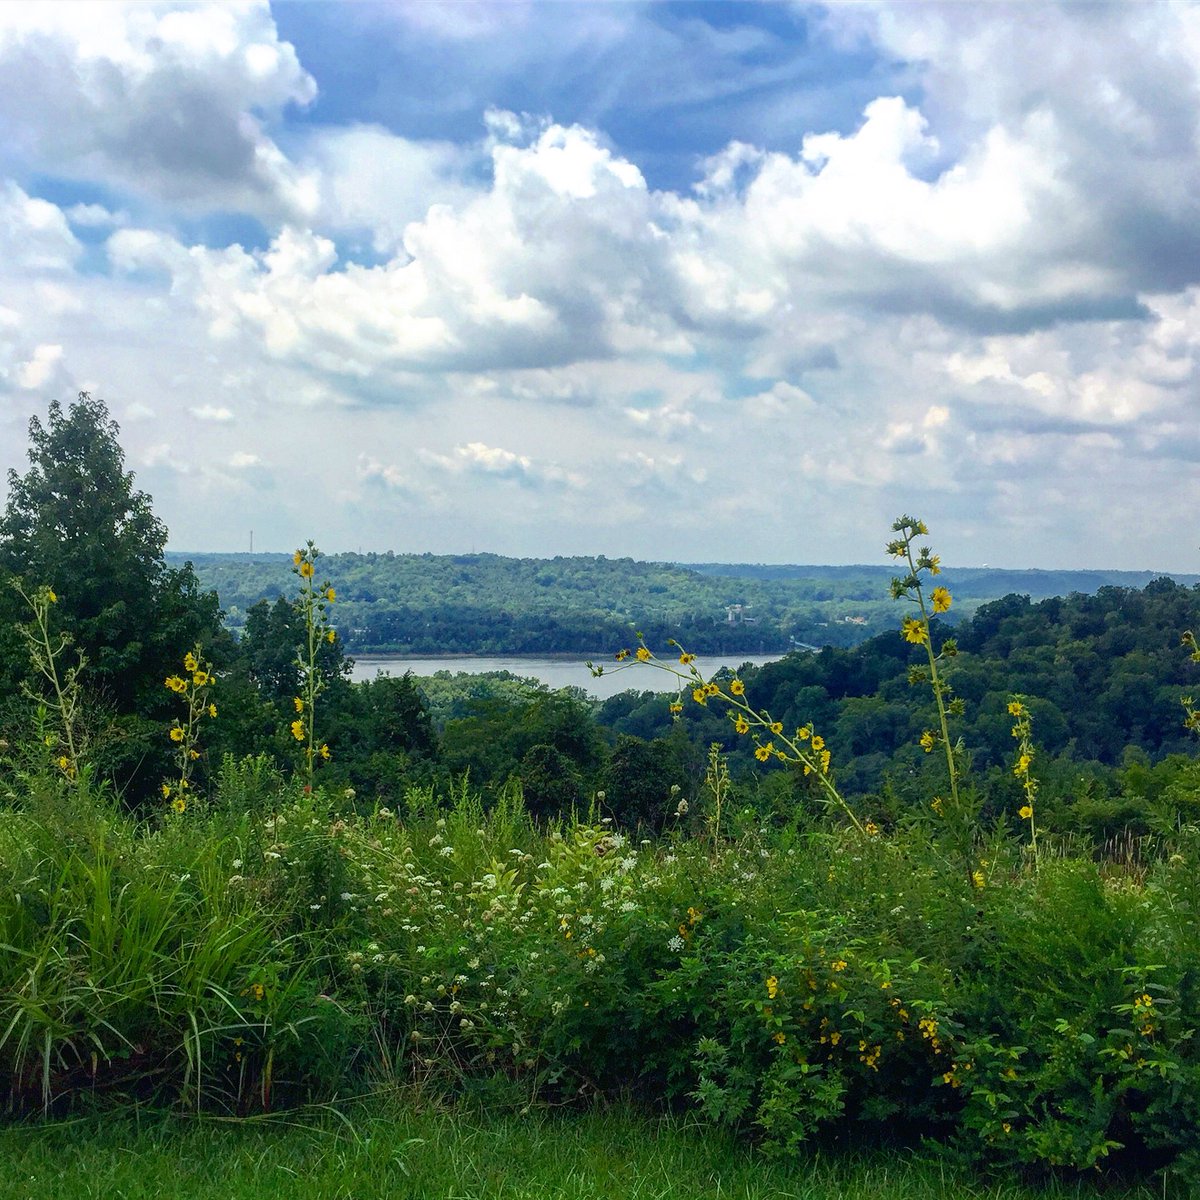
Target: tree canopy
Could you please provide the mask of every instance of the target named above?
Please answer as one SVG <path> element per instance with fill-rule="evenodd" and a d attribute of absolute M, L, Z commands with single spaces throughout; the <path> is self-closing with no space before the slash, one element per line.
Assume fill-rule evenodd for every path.
<path fill-rule="evenodd" d="M 207 641 L 221 630 L 217 595 L 200 590 L 190 563 L 173 569 L 164 561 L 167 528 L 152 512 L 150 496 L 135 487 L 133 472 L 127 471 L 118 428 L 104 402 L 82 393 L 68 409 L 52 401 L 45 423 L 35 416 L 29 423 L 29 469 L 23 474 L 9 470 L 7 504 L 0 520 L 0 578 L 21 580 L 26 590 L 48 585 L 59 598 L 54 611 L 55 626 L 70 635 L 87 660 L 86 684 L 116 716 L 148 715 L 163 708 L 162 680 L 196 641 Z M 28 619 L 20 595 L 11 586 L 0 589 L 0 617 L 8 629 Z M 0 681 L 13 688 L 25 670 L 24 656 L 10 646 L 0 648 Z"/>

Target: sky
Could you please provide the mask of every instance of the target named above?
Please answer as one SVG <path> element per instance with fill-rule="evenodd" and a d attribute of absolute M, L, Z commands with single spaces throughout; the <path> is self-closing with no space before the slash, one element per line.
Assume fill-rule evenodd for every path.
<path fill-rule="evenodd" d="M 104 400 L 120 426 L 128 464 L 183 551 L 289 550 L 312 537 L 321 549 L 793 563 L 881 562 L 893 517 L 916 513 L 947 564 L 1197 571 L 1200 560 L 1200 5 L 1161 3 L 608 3 L 598 2 L 112 3 L 0 3 L 0 468 L 25 468 L 29 419 L 85 390 Z"/>

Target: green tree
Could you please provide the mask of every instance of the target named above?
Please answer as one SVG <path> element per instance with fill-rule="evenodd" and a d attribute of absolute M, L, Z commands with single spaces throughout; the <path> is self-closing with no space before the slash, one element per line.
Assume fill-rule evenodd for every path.
<path fill-rule="evenodd" d="M 170 704 L 162 683 L 186 649 L 213 641 L 220 629 L 217 594 L 201 592 L 190 564 L 172 570 L 163 559 L 167 528 L 152 512 L 150 496 L 134 487 L 134 474 L 126 470 L 117 427 L 103 402 L 83 393 L 67 411 L 52 401 L 45 424 L 35 416 L 29 423 L 29 470 L 24 474 L 9 470 L 7 504 L 0 522 L 0 623 L 9 629 L 27 619 L 15 588 L 3 582 L 16 578 L 28 589 L 51 585 L 59 598 L 53 614 L 58 628 L 70 636 L 89 664 L 82 684 L 111 716 L 119 737 L 109 737 L 107 767 L 128 784 L 141 761 L 144 775 L 157 772 L 160 747 L 150 741 L 145 721 L 161 719 Z M 23 654 L 8 642 L 0 646 L 0 687 L 12 695 L 29 670 Z M 145 779 L 134 790 L 147 790 Z"/>

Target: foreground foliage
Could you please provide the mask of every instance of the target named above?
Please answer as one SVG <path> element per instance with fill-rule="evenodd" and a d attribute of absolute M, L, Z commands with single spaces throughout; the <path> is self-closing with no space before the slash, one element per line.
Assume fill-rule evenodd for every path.
<path fill-rule="evenodd" d="M 1000 1167 L 1195 1171 L 1200 1130 L 1200 1063 L 1193 1033 L 1200 1018 L 1198 839 L 1186 830 L 1147 865 L 1106 867 L 1043 847 L 1037 871 L 1019 846 L 1000 836 L 979 848 L 987 880 L 968 882 L 931 827 L 918 822 L 888 838 L 852 829 L 684 831 L 658 842 L 636 841 L 586 819 L 538 829 L 513 791 L 489 812 L 465 789 L 442 805 L 430 791 L 410 790 L 402 808 L 357 816 L 344 800 L 279 779 L 263 760 L 227 761 L 214 799 L 141 825 L 87 785 L 56 780 L 0 822 L 0 1061 L 10 1110 L 60 1112 L 90 1097 L 155 1098 L 197 1113 L 250 1113 L 401 1081 L 440 1093 L 485 1089 L 489 1104 L 578 1103 L 627 1094 L 751 1133 L 767 1149 L 791 1155 L 810 1145 L 932 1138 L 957 1160 Z"/>

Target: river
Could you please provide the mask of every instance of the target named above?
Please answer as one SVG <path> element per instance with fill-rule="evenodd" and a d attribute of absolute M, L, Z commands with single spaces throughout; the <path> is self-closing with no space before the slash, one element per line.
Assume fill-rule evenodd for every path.
<path fill-rule="evenodd" d="M 595 699 L 604 699 L 626 690 L 674 691 L 677 683 L 664 671 L 639 664 L 615 672 L 612 657 L 597 656 L 593 661 L 605 664 L 605 674 L 598 678 L 592 676 L 580 657 L 493 656 L 425 657 L 362 655 L 356 656 L 351 678 L 355 682 L 374 679 L 379 672 L 388 675 L 403 675 L 407 670 L 419 677 L 432 675 L 440 671 L 479 673 L 505 671 L 521 676 L 534 678 L 554 689 L 570 686 L 581 687 Z M 722 667 L 735 668 L 747 662 L 758 665 L 778 660 L 782 655 L 752 656 L 736 655 L 732 656 L 697 656 L 696 664 L 708 678 Z"/>

